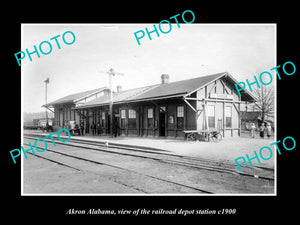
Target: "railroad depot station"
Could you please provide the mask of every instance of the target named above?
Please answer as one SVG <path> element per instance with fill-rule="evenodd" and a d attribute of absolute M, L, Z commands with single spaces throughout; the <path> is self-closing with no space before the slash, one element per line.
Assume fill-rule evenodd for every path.
<path fill-rule="evenodd" d="M 153 85 L 127 90 L 123 90 L 119 85 L 116 92 L 113 92 L 113 115 L 111 120 L 109 106 L 111 101 L 109 88 L 105 87 L 69 95 L 44 105 L 48 109 L 54 112 L 54 130 L 58 130 L 64 127 L 68 121 L 74 121 L 78 124 L 84 123 L 84 130 L 86 134 L 92 134 L 91 127 L 92 123 L 100 125 L 100 135 L 111 135 L 111 123 L 118 128 L 118 135 L 124 136 L 147 137 L 161 137 L 184 138 L 185 134 L 184 131 L 193 130 L 220 130 L 223 137 L 230 137 L 239 136 L 241 132 L 241 103 L 246 102 L 252 102 L 256 100 L 251 93 L 244 89 L 239 96 L 234 86 L 237 81 L 227 72 L 221 73 L 174 82 L 169 82 L 170 77 L 166 74 L 161 75 L 161 84 Z"/>

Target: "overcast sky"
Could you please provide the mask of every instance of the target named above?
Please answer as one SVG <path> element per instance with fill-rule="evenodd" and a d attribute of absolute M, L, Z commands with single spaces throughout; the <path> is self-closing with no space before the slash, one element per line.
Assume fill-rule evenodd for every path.
<path fill-rule="evenodd" d="M 125 76 L 114 77 L 114 86 L 121 85 L 123 90 L 160 83 L 160 74 L 170 74 L 170 82 L 203 76 L 221 72 L 228 72 L 239 81 L 243 81 L 247 78 L 253 81 L 253 76 L 263 71 L 268 71 L 276 65 L 276 30 L 273 24 L 189 24 L 181 24 L 179 29 L 175 22 L 170 33 L 166 34 L 161 33 L 159 38 L 155 33 L 151 34 L 152 40 L 148 39 L 147 35 L 142 39 L 140 39 L 141 45 L 137 44 L 134 33 L 147 27 L 150 31 L 154 24 L 26 24 L 22 24 L 22 51 L 28 48 L 29 52 L 34 50 L 33 45 L 39 46 L 42 41 L 50 41 L 53 48 L 49 55 L 40 54 L 40 58 L 32 54 L 32 63 L 27 56 L 22 62 L 22 88 L 23 112 L 37 112 L 45 110 L 41 107 L 45 102 L 45 85 L 44 81 L 48 76 L 50 80 L 48 87 L 48 103 L 66 95 L 101 87 L 108 86 L 108 75 L 104 72 L 112 68 L 117 72 L 125 73 Z M 49 38 L 62 34 L 67 31 L 72 31 L 77 38 L 73 45 L 67 45 L 58 37 L 61 49 L 57 49 L 55 42 Z"/>

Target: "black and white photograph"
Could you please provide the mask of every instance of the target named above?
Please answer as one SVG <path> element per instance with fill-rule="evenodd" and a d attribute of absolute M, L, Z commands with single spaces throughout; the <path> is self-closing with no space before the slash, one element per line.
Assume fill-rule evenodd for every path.
<path fill-rule="evenodd" d="M 298 213 L 295 205 L 297 194 L 298 153 L 296 144 L 298 131 L 297 112 L 297 42 L 296 5 L 289 2 L 273 3 L 239 2 L 196 2 L 193 6 L 187 2 L 161 2 L 157 4 L 153 2 L 87 2 L 14 3 L 3 8 L 2 52 L 3 60 L 1 115 L 3 175 L 3 219 L 14 223 L 18 217 L 18 222 L 67 224 L 74 223 L 93 224 L 134 222 L 140 218 L 142 223 L 152 220 L 156 223 L 168 222 L 187 223 L 192 222 L 214 224 L 240 223 L 248 221 L 259 224 L 268 224 L 283 218 L 294 220 Z"/>
<path fill-rule="evenodd" d="M 21 24 L 21 51 L 16 56 L 16 64 L 21 64 L 22 93 L 22 171 L 21 182 L 23 195 L 196 195 L 200 196 L 219 195 L 276 195 L 276 152 L 273 144 L 276 140 L 276 70 L 272 69 L 276 67 L 276 23 L 256 24 L 209 24 L 187 23 L 192 20 L 191 12 L 187 11 L 184 18 L 178 17 L 178 23 L 170 20 L 158 24 L 60 24 Z M 293 64 L 285 64 L 287 73 L 293 72 Z M 285 144 L 290 147 L 290 139 Z M 17 151 L 12 154 L 17 158 Z"/>

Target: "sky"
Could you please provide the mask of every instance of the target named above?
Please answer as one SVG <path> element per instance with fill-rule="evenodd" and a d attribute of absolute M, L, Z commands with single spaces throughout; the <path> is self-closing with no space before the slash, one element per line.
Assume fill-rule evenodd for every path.
<path fill-rule="evenodd" d="M 113 88 L 120 84 L 124 90 L 161 83 L 161 74 L 169 74 L 171 82 L 223 72 L 229 72 L 237 81 L 254 80 L 253 76 L 258 75 L 263 71 L 267 71 L 276 66 L 276 28 L 274 24 L 201 24 L 197 23 L 187 24 L 181 23 L 179 28 L 173 22 L 171 32 L 166 34 L 160 33 L 159 38 L 155 33 L 151 33 L 152 41 L 146 36 L 140 40 L 141 46 L 137 43 L 134 33 L 140 30 L 153 29 L 153 24 L 22 24 L 21 51 L 34 51 L 34 44 L 38 49 L 40 42 L 49 41 L 52 45 L 52 52 L 47 55 L 40 54 L 40 59 L 34 53 L 31 62 L 27 56 L 21 61 L 22 93 L 22 109 L 26 112 L 39 112 L 45 109 L 41 107 L 45 102 L 45 85 L 44 80 L 49 79 L 47 95 L 47 101 L 51 102 L 67 95 L 98 88 L 108 86 L 108 76 L 106 72 L 111 68 L 118 72 L 123 73 L 125 76 L 114 76 L 113 81 Z M 74 44 L 66 45 L 62 39 L 62 35 L 67 31 L 72 31 L 76 38 Z M 49 38 L 60 35 L 57 39 L 62 48 L 58 49 L 55 41 Z M 68 42 L 73 41 L 70 34 L 65 36 Z M 47 45 L 43 44 L 43 50 L 47 52 Z M 162 30 L 168 30 L 168 27 L 163 27 Z"/>

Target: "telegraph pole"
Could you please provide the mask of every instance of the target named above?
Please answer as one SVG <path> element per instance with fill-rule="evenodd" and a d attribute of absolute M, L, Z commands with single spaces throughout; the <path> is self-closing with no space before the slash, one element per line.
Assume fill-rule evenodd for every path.
<path fill-rule="evenodd" d="M 45 83 L 45 105 L 47 105 L 47 85 L 49 82 L 49 78 L 48 78 L 44 81 Z M 49 125 L 48 122 L 48 114 L 47 109 L 45 106 L 46 118 L 46 130 L 47 130 Z"/>
<path fill-rule="evenodd" d="M 112 131 L 113 127 L 113 99 L 112 82 L 112 76 L 119 75 L 123 75 L 125 74 L 115 72 L 112 68 L 107 72 L 109 76 L 109 81 L 110 97 L 109 111 L 110 115 L 110 136 L 112 139 L 113 135 Z"/>

